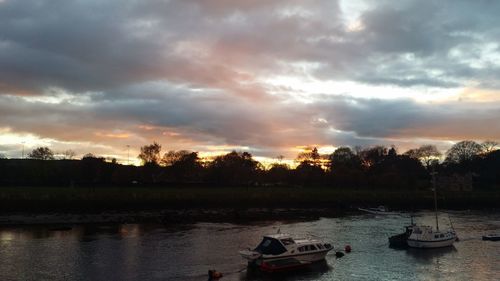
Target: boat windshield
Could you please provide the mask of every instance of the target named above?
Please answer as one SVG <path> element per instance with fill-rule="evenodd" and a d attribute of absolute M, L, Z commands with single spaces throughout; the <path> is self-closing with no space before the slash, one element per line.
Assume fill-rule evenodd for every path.
<path fill-rule="evenodd" d="M 281 241 L 285 246 L 290 245 L 295 243 L 293 239 L 291 238 L 287 238 L 285 239 L 281 239 Z"/>
<path fill-rule="evenodd" d="M 254 250 L 262 254 L 271 255 L 278 255 L 283 253 L 287 251 L 285 247 L 276 239 L 265 237 L 262 241 Z"/>

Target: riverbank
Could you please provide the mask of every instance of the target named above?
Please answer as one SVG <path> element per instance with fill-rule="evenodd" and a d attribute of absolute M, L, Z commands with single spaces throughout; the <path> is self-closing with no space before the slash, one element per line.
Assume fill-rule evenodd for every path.
<path fill-rule="evenodd" d="M 411 211 L 434 208 L 431 191 L 357 190 L 318 188 L 287 188 L 283 187 L 217 188 L 212 187 L 200 188 L 122 187 L 65 188 L 61 187 L 0 187 L 0 224 L 45 223 L 77 223 L 110 222 L 125 223 L 148 222 L 173 222 L 290 219 L 340 216 L 349 213 L 356 212 L 357 207 L 385 205 L 392 209 L 404 211 Z M 441 192 L 438 200 L 440 209 L 453 209 L 457 210 L 498 208 L 500 200 L 500 191 L 475 191 L 473 192 Z"/>
<path fill-rule="evenodd" d="M 175 224 L 179 224 L 201 222 L 228 222 L 243 223 L 255 221 L 280 220 L 294 221 L 297 220 L 313 220 L 322 217 L 336 217 L 356 213 L 356 211 L 341 211 L 334 209 L 300 209 L 276 208 L 278 209 L 262 208 L 236 209 L 231 208 L 195 208 L 191 209 L 175 209 L 153 210 L 119 211 L 109 211 L 82 213 L 71 213 L 49 212 L 45 213 L 9 212 L 0 215 L 0 225 L 36 225 L 40 224 L 57 225 L 66 225 L 96 223 L 117 223 L 122 224 L 145 223 Z"/>

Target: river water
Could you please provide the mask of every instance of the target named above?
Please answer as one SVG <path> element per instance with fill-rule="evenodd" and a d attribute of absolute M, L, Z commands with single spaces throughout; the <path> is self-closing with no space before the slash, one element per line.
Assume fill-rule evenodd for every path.
<path fill-rule="evenodd" d="M 488 212 L 464 211 L 448 213 L 460 239 L 452 248 L 431 250 L 396 250 L 388 247 L 387 237 L 403 231 L 403 226 L 409 223 L 408 215 L 389 216 L 361 215 L 305 221 L 267 221 L 244 224 L 226 223 L 202 223 L 171 225 L 145 224 L 94 224 L 76 225 L 66 229 L 59 226 L 41 225 L 10 227 L 0 227 L 0 281 L 17 280 L 207 280 L 208 269 L 215 269 L 224 273 L 222 281 L 229 280 L 500 280 L 500 242 L 482 241 L 481 236 L 488 233 L 500 233 L 500 212 Z M 352 246 L 353 251 L 338 260 L 332 251 L 323 263 L 286 275 L 270 275 L 248 270 L 245 263 L 238 255 L 237 250 L 258 244 L 263 234 L 275 233 L 279 230 L 283 233 L 292 233 L 298 236 L 314 235 L 332 243 L 340 251 L 348 244 Z M 431 212 L 417 213 L 417 222 L 431 224 L 435 223 Z M 449 225 L 448 215 L 441 214 L 440 225 Z"/>

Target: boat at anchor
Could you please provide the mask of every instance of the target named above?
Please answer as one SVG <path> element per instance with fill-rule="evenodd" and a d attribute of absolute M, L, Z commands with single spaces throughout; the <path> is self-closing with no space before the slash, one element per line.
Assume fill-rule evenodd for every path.
<path fill-rule="evenodd" d="M 500 241 L 500 234 L 490 234 L 482 236 L 482 240 L 495 241 Z"/>
<path fill-rule="evenodd" d="M 412 222 L 411 225 L 405 227 L 405 232 L 397 235 L 391 236 L 389 239 L 389 246 L 392 247 L 433 248 L 438 248 L 452 246 L 453 244 L 458 238 L 453 228 L 442 230 L 439 227 L 438 219 L 437 200 L 435 178 L 435 173 L 432 173 L 432 178 L 434 195 L 435 215 L 435 228 L 427 225 L 417 225 Z"/>
<path fill-rule="evenodd" d="M 248 261 L 249 265 L 256 265 L 267 271 L 274 268 L 277 271 L 283 269 L 300 267 L 319 261 L 324 260 L 326 255 L 334 248 L 330 243 L 325 243 L 319 240 L 315 239 L 304 238 L 294 239 L 291 235 L 278 233 L 279 234 L 266 235 L 256 248 L 243 250 L 239 251 L 239 254 Z"/>
<path fill-rule="evenodd" d="M 396 212 L 392 212 L 388 210 L 385 206 L 379 206 L 375 208 L 358 208 L 358 210 L 366 212 L 373 214 L 382 215 L 396 215 L 400 213 Z"/>

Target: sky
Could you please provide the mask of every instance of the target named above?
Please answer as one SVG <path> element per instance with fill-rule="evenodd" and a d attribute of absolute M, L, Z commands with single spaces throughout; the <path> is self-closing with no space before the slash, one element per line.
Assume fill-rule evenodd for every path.
<path fill-rule="evenodd" d="M 500 1 L 373 1 L 255 0 L 251 1 L 209 0 L 130 1 L 0 0 L 0 154 L 17 159 L 39 146 L 47 146 L 57 153 L 70 149 L 80 157 L 87 153 L 116 158 L 120 161 L 135 161 L 141 146 L 157 141 L 165 151 L 183 149 L 197 151 L 202 155 L 216 155 L 234 150 L 250 152 L 259 159 L 273 159 L 280 155 L 292 159 L 306 146 L 316 146 L 325 154 L 340 146 L 395 145 L 400 152 L 426 144 L 433 144 L 443 151 L 460 140 L 500 140 Z"/>

